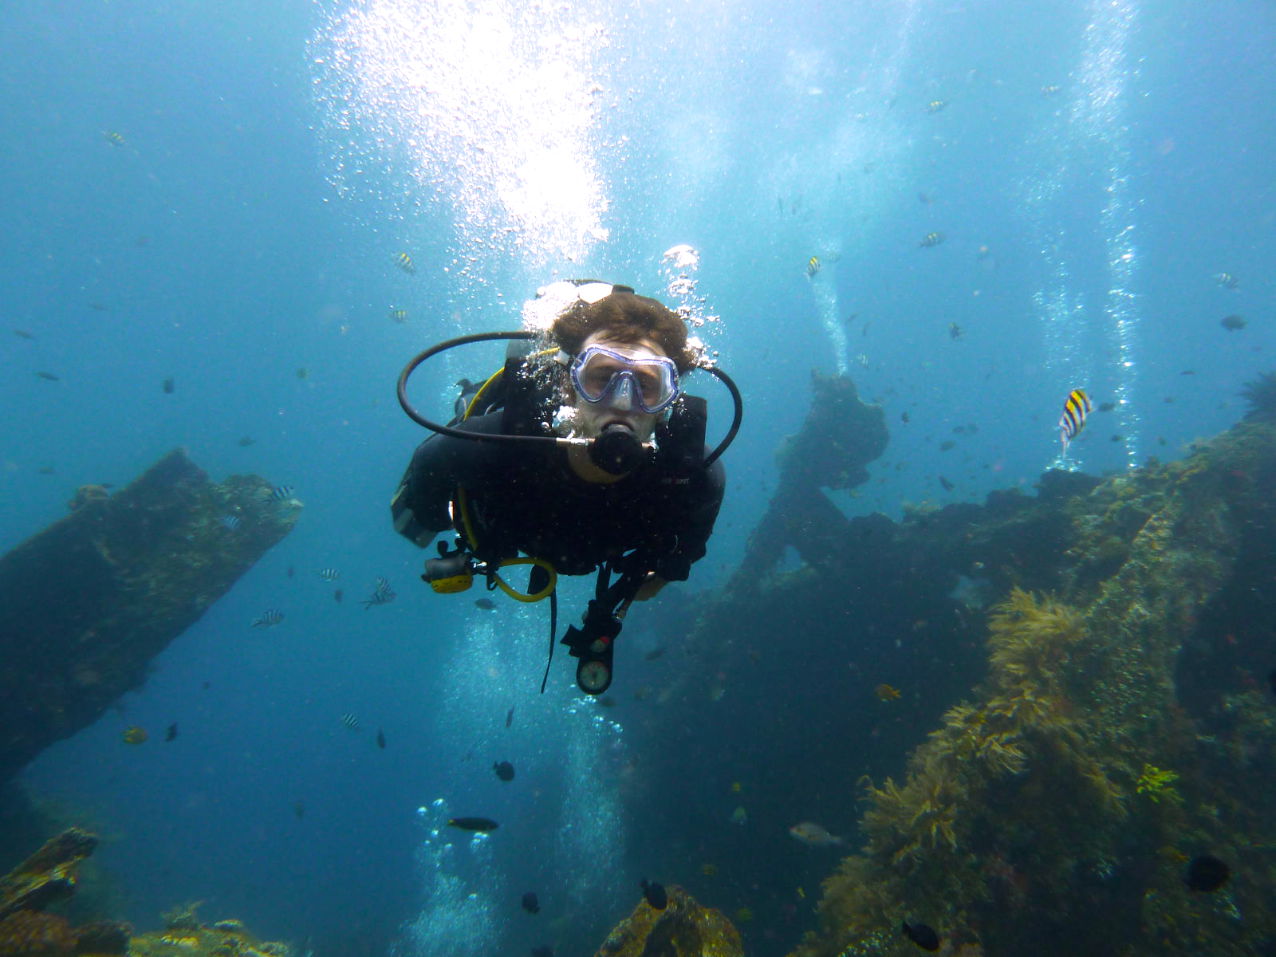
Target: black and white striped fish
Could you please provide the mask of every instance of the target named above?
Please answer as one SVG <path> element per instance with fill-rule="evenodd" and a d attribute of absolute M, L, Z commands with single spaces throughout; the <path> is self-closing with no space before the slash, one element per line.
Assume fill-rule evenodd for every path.
<path fill-rule="evenodd" d="M 336 568 L 326 567 L 317 571 L 318 576 L 325 582 L 332 582 L 336 580 L 340 577 L 340 572 Z"/>
<path fill-rule="evenodd" d="M 294 495 L 294 488 L 289 485 L 280 485 L 271 490 L 268 496 L 271 501 L 280 502 L 287 502 L 293 499 Z"/>
<path fill-rule="evenodd" d="M 347 712 L 342 714 L 341 721 L 344 726 L 352 730 L 358 729 L 360 723 L 358 717 L 352 713 Z"/>
<path fill-rule="evenodd" d="M 362 601 L 365 610 L 375 605 L 382 605 L 393 601 L 396 596 L 387 579 L 378 576 L 375 590 L 370 598 Z"/>
<path fill-rule="evenodd" d="M 1069 443 L 1078 435 L 1084 426 L 1086 419 L 1092 408 L 1091 402 L 1085 391 L 1081 389 L 1074 389 L 1068 394 L 1059 423 L 1062 451 L 1066 454 Z"/>
<path fill-rule="evenodd" d="M 268 609 L 259 617 L 252 622 L 252 627 L 271 627 L 277 625 L 282 621 L 284 617 L 283 613 L 275 609 Z"/>

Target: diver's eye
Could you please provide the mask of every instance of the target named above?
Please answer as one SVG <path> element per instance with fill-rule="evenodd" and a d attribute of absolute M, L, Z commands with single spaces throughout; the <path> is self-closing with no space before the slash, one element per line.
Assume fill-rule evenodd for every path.
<path fill-rule="evenodd" d="M 653 367 L 645 366 L 639 366 L 634 370 L 638 385 L 644 401 L 652 406 L 664 398 L 664 378 L 659 370 Z"/>

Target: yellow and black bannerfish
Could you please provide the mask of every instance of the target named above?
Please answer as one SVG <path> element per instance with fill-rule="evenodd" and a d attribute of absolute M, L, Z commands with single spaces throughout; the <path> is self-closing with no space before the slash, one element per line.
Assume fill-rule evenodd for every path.
<path fill-rule="evenodd" d="M 926 111 L 931 114 L 937 113 L 945 109 L 948 104 L 948 101 L 937 99 L 929 102 L 927 105 Z"/>
<path fill-rule="evenodd" d="M 919 247 L 925 248 L 929 248 L 937 246 L 943 243 L 946 237 L 942 232 L 930 232 L 923 237 L 918 243 Z"/>
<path fill-rule="evenodd" d="M 103 130 L 102 134 L 105 140 L 113 146 L 119 147 L 125 145 L 125 139 L 122 134 L 117 131 L 109 130 Z"/>
<path fill-rule="evenodd" d="M 406 252 L 400 252 L 395 258 L 395 264 L 405 272 L 411 275 L 415 275 L 416 268 L 411 256 Z"/>
<path fill-rule="evenodd" d="M 1074 389 L 1069 394 L 1065 402 L 1063 412 L 1059 421 L 1059 427 L 1063 453 L 1066 453 L 1069 444 L 1081 431 L 1092 408 L 1091 402 L 1086 392 L 1081 389 Z"/>
<path fill-rule="evenodd" d="M 822 264 L 818 256 L 812 255 L 808 261 L 806 271 L 808 278 L 812 278 L 820 271 Z"/>

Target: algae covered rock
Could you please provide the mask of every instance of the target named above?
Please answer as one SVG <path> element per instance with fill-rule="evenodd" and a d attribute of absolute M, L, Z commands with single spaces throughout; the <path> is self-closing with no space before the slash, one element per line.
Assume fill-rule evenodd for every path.
<path fill-rule="evenodd" d="M 657 910 L 641 899 L 631 914 L 617 925 L 594 957 L 743 957 L 744 951 L 740 935 L 732 923 L 719 910 L 703 907 L 682 888 L 675 885 L 667 888 L 668 904 L 663 910 Z"/>

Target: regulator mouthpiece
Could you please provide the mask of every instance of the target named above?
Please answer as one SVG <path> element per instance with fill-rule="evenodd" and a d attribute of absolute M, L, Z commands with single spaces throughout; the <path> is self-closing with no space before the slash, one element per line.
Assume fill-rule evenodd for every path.
<path fill-rule="evenodd" d="M 647 451 L 629 426 L 618 423 L 613 423 L 605 428 L 601 434 L 589 445 L 589 455 L 592 462 L 602 470 L 612 475 L 624 475 L 641 466 L 646 461 Z"/>

